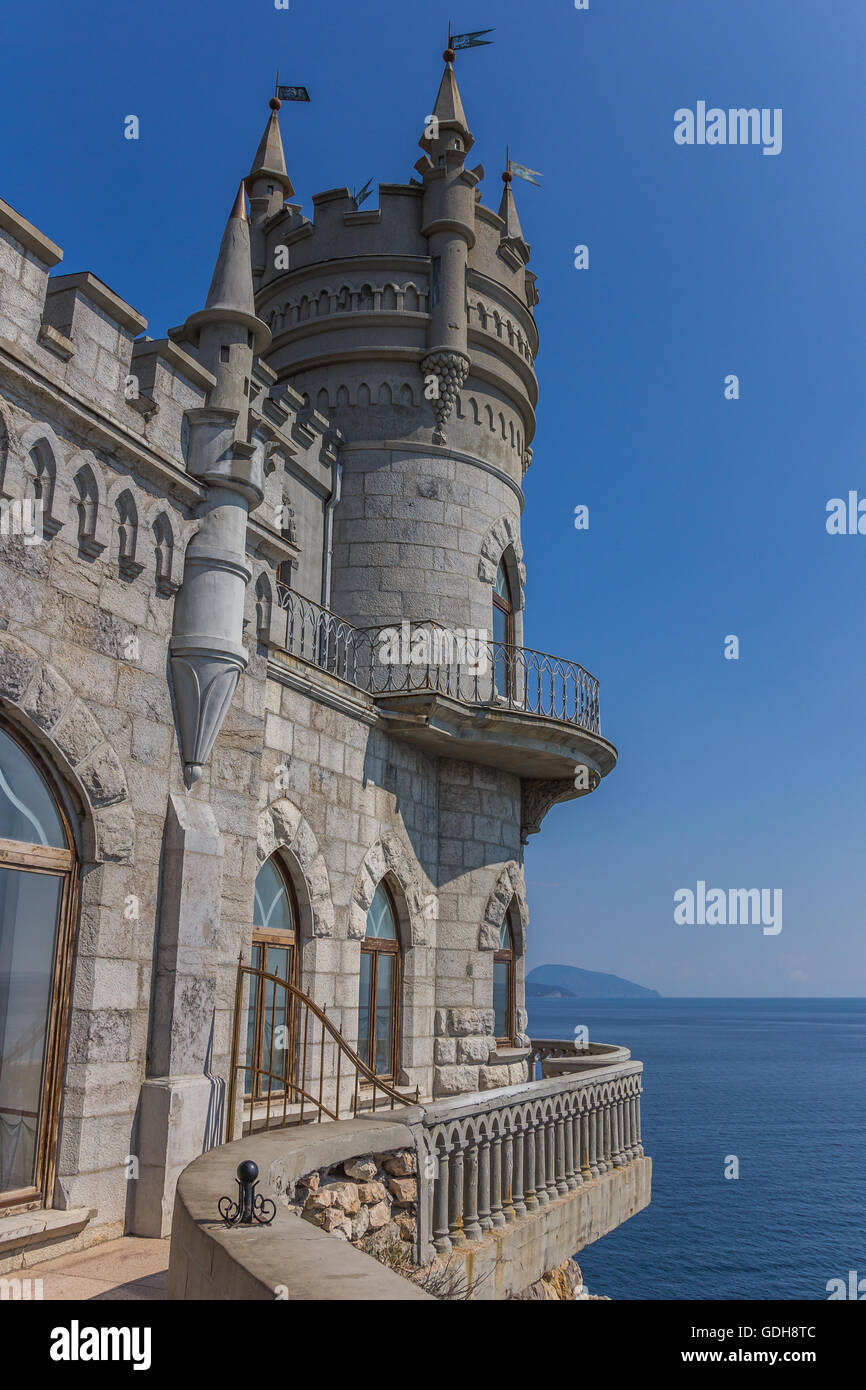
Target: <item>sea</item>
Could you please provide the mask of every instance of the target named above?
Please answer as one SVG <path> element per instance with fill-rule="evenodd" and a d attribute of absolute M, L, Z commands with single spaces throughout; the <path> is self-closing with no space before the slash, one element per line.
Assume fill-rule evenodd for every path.
<path fill-rule="evenodd" d="M 826 1300 L 842 1281 L 866 1299 L 866 999 L 623 999 L 621 1000 L 533 999 L 528 1001 L 530 1037 L 571 1038 L 576 1027 L 587 1027 L 590 1040 L 624 1045 L 643 1063 L 642 1142 L 653 1163 L 652 1205 L 577 1255 L 588 1291 L 618 1300 Z"/>

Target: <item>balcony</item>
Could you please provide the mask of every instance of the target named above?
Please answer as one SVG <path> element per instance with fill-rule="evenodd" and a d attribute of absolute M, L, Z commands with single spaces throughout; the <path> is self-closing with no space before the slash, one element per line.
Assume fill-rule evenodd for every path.
<path fill-rule="evenodd" d="M 280 588 L 278 609 L 272 617 L 273 642 L 289 657 L 359 690 L 374 701 L 380 720 L 389 731 L 429 753 L 492 765 L 525 778 L 570 784 L 571 796 L 590 792 L 615 764 L 617 751 L 601 734 L 598 680 L 576 662 L 533 650 L 457 634 L 433 621 L 359 629 L 296 592 Z"/>
<path fill-rule="evenodd" d="M 350 1235 L 340 1240 L 323 1229 L 306 1194 L 330 1185 L 349 1210 L 358 1211 L 356 1197 L 346 1203 L 347 1175 L 357 1172 L 357 1160 L 411 1154 L 413 1174 L 408 1206 L 401 1196 L 400 1212 L 412 1222 L 411 1266 L 417 1271 L 436 1263 L 462 1261 L 475 1299 L 506 1300 L 649 1205 L 652 1161 L 643 1154 L 640 1117 L 642 1064 L 629 1058 L 628 1051 L 597 1043 L 583 1050 L 571 1041 L 543 1040 L 533 1044 L 533 1059 L 556 1073 L 508 1087 L 315 1124 L 252 1133 L 200 1156 L 182 1174 L 178 1184 L 172 1233 L 169 1297 L 178 1299 L 239 1297 L 272 1300 L 279 1280 L 289 1299 L 397 1300 L 426 1297 L 415 1282 L 385 1269 Z M 261 1195 L 275 1205 L 275 1218 L 271 1226 L 230 1231 L 217 1218 L 218 1197 L 233 1190 L 236 1165 L 249 1158 L 259 1166 Z"/>

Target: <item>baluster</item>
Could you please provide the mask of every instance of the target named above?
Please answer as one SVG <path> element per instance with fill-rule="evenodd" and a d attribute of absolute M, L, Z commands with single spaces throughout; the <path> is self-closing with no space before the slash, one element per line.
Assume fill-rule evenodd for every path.
<path fill-rule="evenodd" d="M 540 1204 L 537 1194 L 536 1185 L 536 1123 L 530 1118 L 526 1123 L 523 1138 L 522 1149 L 524 1176 L 525 1210 L 531 1212 L 537 1210 Z"/>
<path fill-rule="evenodd" d="M 589 1177 L 599 1177 L 598 1154 L 598 1109 L 598 1100 L 594 1096 L 592 1103 L 584 1117 L 584 1122 L 587 1127 L 587 1149 L 589 1153 Z"/>
<path fill-rule="evenodd" d="M 564 1116 L 560 1122 L 563 1131 L 564 1149 L 564 1175 L 565 1187 L 567 1191 L 573 1191 L 578 1185 L 575 1175 L 574 1150 L 574 1129 L 573 1116 L 569 1114 Z"/>
<path fill-rule="evenodd" d="M 576 1188 L 584 1183 L 584 1162 L 582 1144 L 582 1122 L 580 1113 L 577 1107 L 577 1097 L 575 1102 L 576 1108 L 570 1122 L 573 1130 L 573 1140 L 574 1152 L 573 1173 Z"/>
<path fill-rule="evenodd" d="M 450 1166 L 449 1197 L 449 1235 L 452 1246 L 462 1245 L 466 1239 L 463 1227 L 464 1195 L 464 1160 L 463 1155 L 464 1145 L 462 1141 L 456 1140 Z"/>
<path fill-rule="evenodd" d="M 464 1218 L 463 1229 L 467 1240 L 478 1240 L 482 1233 L 478 1217 L 478 1185 L 479 1159 L 478 1144 L 473 1135 L 467 1145 L 464 1166 Z"/>
<path fill-rule="evenodd" d="M 510 1207 L 506 1209 L 506 1217 L 510 1220 L 518 1219 L 526 1213 L 525 1184 L 525 1140 L 523 1119 L 516 1118 L 513 1133 L 508 1135 L 508 1142 L 511 1152 Z"/>
<path fill-rule="evenodd" d="M 545 1162 L 546 1190 L 550 1201 L 554 1201 L 559 1194 L 558 1185 L 558 1169 L 557 1138 L 556 1121 L 553 1117 L 549 1117 L 545 1127 Z"/>
<path fill-rule="evenodd" d="M 609 1102 L 604 1104 L 601 1113 L 601 1151 L 599 1165 L 600 1171 L 608 1172 L 612 1168 L 611 1149 L 611 1108 Z"/>
<path fill-rule="evenodd" d="M 478 1203 L 478 1215 L 479 1223 L 482 1233 L 489 1231 L 493 1225 L 491 1214 L 491 1150 L 489 1136 L 482 1134 L 479 1146 Z"/>
<path fill-rule="evenodd" d="M 490 1153 L 491 1177 L 491 1204 L 490 1209 L 492 1227 L 500 1227 L 504 1225 L 506 1219 L 503 1213 L 502 1188 L 503 1145 L 500 1134 L 497 1130 L 492 1139 Z"/>
<path fill-rule="evenodd" d="M 635 1156 L 632 1135 L 632 1121 L 631 1096 L 627 1095 L 622 1103 L 623 1137 L 623 1151 L 625 1162 L 629 1162 Z"/>
<path fill-rule="evenodd" d="M 567 1150 L 571 1148 L 566 1139 L 566 1121 L 561 1114 L 557 1116 L 555 1127 L 556 1192 L 560 1195 L 565 1195 L 570 1189 L 568 1179 L 569 1164 Z"/>
<path fill-rule="evenodd" d="M 433 1244 L 438 1253 L 447 1254 L 452 1248 L 449 1236 L 449 1197 L 450 1161 L 446 1149 L 437 1149 L 437 1170 L 434 1189 L 434 1217 Z"/>
<path fill-rule="evenodd" d="M 539 1116 L 534 1128 L 535 1148 L 535 1195 L 539 1206 L 546 1206 L 549 1202 L 549 1196 L 547 1190 L 546 1167 L 546 1123 L 543 1116 Z"/>

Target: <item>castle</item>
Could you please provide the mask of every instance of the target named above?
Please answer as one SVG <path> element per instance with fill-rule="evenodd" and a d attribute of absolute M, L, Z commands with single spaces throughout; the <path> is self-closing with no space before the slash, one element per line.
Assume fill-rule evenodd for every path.
<path fill-rule="evenodd" d="M 11 1268 L 121 1233 L 167 1234 L 179 1175 L 199 1156 L 289 1122 L 306 1102 L 319 1119 L 363 1114 L 377 1098 L 428 1110 L 428 1143 L 440 1158 L 403 1229 L 424 1254 L 544 1217 L 564 1257 L 650 1200 L 639 1127 L 640 1066 L 622 1049 L 529 1039 L 523 995 L 528 912 L 521 849 L 554 803 L 590 793 L 615 764 L 616 750 L 600 733 L 598 683 L 580 665 L 524 647 L 523 477 L 533 458 L 537 287 L 507 171 L 498 211 L 484 205 L 451 48 L 411 181 L 380 185 L 378 209 L 363 209 L 345 187 L 315 195 L 311 220 L 293 200 L 275 101 L 224 231 L 206 304 L 160 341 L 145 336 L 146 320 L 91 272 L 56 274 L 62 250 L 3 201 L 0 205 L 0 724 L 0 1266 Z M 567 1197 L 583 1202 L 580 1231 L 550 1223 Z M 542 1272 L 526 1263 L 513 1288 Z"/>

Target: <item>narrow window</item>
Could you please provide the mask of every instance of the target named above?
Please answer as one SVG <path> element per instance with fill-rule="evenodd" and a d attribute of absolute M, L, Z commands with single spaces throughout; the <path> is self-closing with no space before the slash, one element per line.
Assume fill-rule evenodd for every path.
<path fill-rule="evenodd" d="M 510 586 L 504 560 L 500 560 L 496 575 L 493 594 L 492 624 L 495 686 L 497 694 L 510 699 L 513 685 L 514 655 L 514 611 Z"/>
<path fill-rule="evenodd" d="M 366 935 L 361 945 L 359 997 L 359 1018 L 358 1051 L 362 1060 L 378 1075 L 392 1080 L 396 1078 L 399 1022 L 398 1005 L 401 961 L 397 929 L 397 919 L 393 901 L 384 883 L 379 883 L 367 916 Z"/>
<path fill-rule="evenodd" d="M 263 979 L 251 975 L 247 1028 L 247 1051 L 246 1094 L 256 1099 L 280 1096 L 288 1089 L 290 1100 L 294 1099 L 293 1089 L 296 1050 L 295 1021 L 297 1015 L 291 991 L 271 979 Z M 272 856 L 260 869 L 255 882 L 253 940 L 251 956 L 252 968 L 296 986 L 298 978 L 298 924 L 297 906 L 292 886 L 276 858 Z"/>
<path fill-rule="evenodd" d="M 497 1042 L 512 1043 L 514 1038 L 514 958 L 513 941 L 509 919 L 510 909 L 503 922 L 500 932 L 499 947 L 494 956 L 493 1003 L 495 1020 L 494 1029 Z"/>

